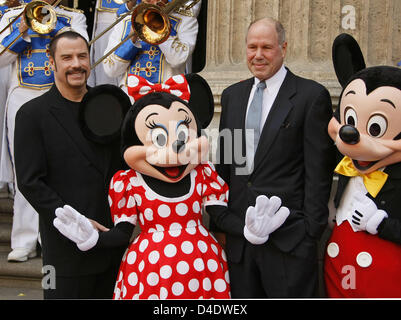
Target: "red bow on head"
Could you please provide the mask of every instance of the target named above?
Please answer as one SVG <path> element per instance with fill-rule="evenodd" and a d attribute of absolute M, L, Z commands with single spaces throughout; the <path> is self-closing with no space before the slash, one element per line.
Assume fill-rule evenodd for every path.
<path fill-rule="evenodd" d="M 177 96 L 183 100 L 189 103 L 190 95 L 190 89 L 186 79 L 184 75 L 176 75 L 168 79 L 166 82 L 153 84 L 144 78 L 136 75 L 130 74 L 127 79 L 128 91 L 129 95 L 136 101 L 148 94 L 154 92 L 166 92 Z"/>

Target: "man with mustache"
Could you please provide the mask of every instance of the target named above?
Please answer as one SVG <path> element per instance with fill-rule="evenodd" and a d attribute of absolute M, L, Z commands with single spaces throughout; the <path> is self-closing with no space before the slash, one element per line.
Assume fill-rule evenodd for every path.
<path fill-rule="evenodd" d="M 45 299 L 78 299 L 87 298 L 106 299 L 112 296 L 118 268 L 125 246 L 111 249 L 98 247 L 86 252 L 80 251 L 74 243 L 63 236 L 53 225 L 56 209 L 69 204 L 88 218 L 100 222 L 96 226 L 104 231 L 104 226 L 110 228 L 112 224 L 109 206 L 107 198 L 109 182 L 113 174 L 121 168 L 121 158 L 119 152 L 119 145 L 113 144 L 104 145 L 95 143 L 86 138 L 81 128 L 79 120 L 79 109 L 84 96 L 92 90 L 87 84 L 87 80 L 90 75 L 90 66 L 89 49 L 86 39 L 76 32 L 68 31 L 56 36 L 49 45 L 49 63 L 54 72 L 54 84 L 49 91 L 39 97 L 28 102 L 21 107 L 16 116 L 15 139 L 15 152 L 16 174 L 20 190 L 39 215 L 40 230 L 43 252 L 43 266 L 53 266 L 56 273 L 55 286 L 43 291 Z"/>
<path fill-rule="evenodd" d="M 238 140 L 221 138 L 217 171 L 230 187 L 229 210 L 247 224 L 244 228 L 245 237 L 226 234 L 226 251 L 229 264 L 232 298 L 311 297 L 316 295 L 318 274 L 317 241 L 323 232 L 328 220 L 328 202 L 334 165 L 334 149 L 327 132 L 327 126 L 332 114 L 330 93 L 318 83 L 294 75 L 284 64 L 287 47 L 284 28 L 280 22 L 269 18 L 254 21 L 249 27 L 246 39 L 246 53 L 248 67 L 254 77 L 235 84 L 223 91 L 221 100 L 222 110 L 220 122 L 220 131 L 234 135 L 234 131 L 239 129 L 247 132 Z M 255 199 L 263 195 L 267 197 L 267 207 L 252 221 L 252 210 L 247 210 L 248 206 L 262 203 Z M 284 222 L 277 219 L 280 205 L 287 207 L 290 213 Z M 236 150 L 246 150 L 246 163 L 241 163 L 236 155 Z"/>
<path fill-rule="evenodd" d="M 0 52 L 5 51 L 0 56 L 0 67 L 9 66 L 11 70 L 7 77 L 8 92 L 5 107 L 5 117 L 3 139 L 1 154 L 0 181 L 15 184 L 13 223 L 11 237 L 11 251 L 8 256 L 8 261 L 19 262 L 35 257 L 38 238 L 38 215 L 21 193 L 15 182 L 14 143 L 14 134 L 15 116 L 20 107 L 26 102 L 41 95 L 50 89 L 54 82 L 54 76 L 49 64 L 49 44 L 52 38 L 59 33 L 72 28 L 88 39 L 86 28 L 86 18 L 80 10 L 71 9 L 63 6 L 58 6 L 54 9 L 57 16 L 57 21 L 53 30 L 46 34 L 40 34 L 28 28 L 23 14 L 20 18 L 14 20 L 25 8 L 26 4 L 5 11 L 0 23 L 0 30 L 4 29 L 11 21 L 15 20 L 13 24 L 4 32 L 0 36 Z M 55 0 L 45 0 L 50 6 Z M 44 19 L 48 20 L 49 15 L 45 15 Z"/>

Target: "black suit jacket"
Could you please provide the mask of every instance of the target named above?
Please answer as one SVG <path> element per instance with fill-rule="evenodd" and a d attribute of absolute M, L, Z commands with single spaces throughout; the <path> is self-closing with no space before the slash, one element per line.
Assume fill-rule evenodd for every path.
<path fill-rule="evenodd" d="M 290 209 L 290 214 L 285 223 L 270 236 L 268 243 L 272 243 L 283 252 L 292 252 L 303 257 L 316 253 L 315 240 L 320 237 L 327 223 L 328 217 L 328 202 L 335 162 L 335 149 L 327 131 L 327 125 L 332 116 L 332 107 L 329 93 L 324 87 L 313 81 L 297 77 L 287 69 L 287 74 L 269 114 L 261 134 L 259 144 L 256 151 L 254 169 L 250 175 L 239 175 L 237 170 L 242 164 L 238 162 L 238 149 L 245 155 L 245 139 L 244 134 L 246 109 L 254 78 L 237 83 L 224 90 L 221 100 L 222 110 L 220 122 L 220 132 L 229 131 L 234 138 L 236 129 L 241 129 L 242 138 L 229 140 L 220 137 L 217 169 L 222 178 L 228 182 L 230 188 L 229 201 L 229 210 L 244 222 L 246 210 L 250 205 L 254 206 L 257 195 L 276 196 L 282 198 L 282 204 Z M 226 248 L 228 259 L 234 263 L 241 260 L 245 238 L 228 234 Z M 301 241 L 305 239 L 312 241 Z"/>
<path fill-rule="evenodd" d="M 401 163 L 395 163 L 397 164 L 390 165 L 385 168 L 384 172 L 388 174 L 388 177 L 386 182 L 375 198 L 374 198 L 367 192 L 367 196 L 373 200 L 378 208 L 383 210 L 388 214 L 388 218 L 383 220 L 378 229 L 378 235 L 382 238 L 396 243 L 401 244 L 401 201 L 400 197 L 401 193 Z M 338 208 L 340 202 L 350 178 L 345 176 L 339 175 L 339 178 L 337 190 L 334 200 L 335 207 Z"/>
<path fill-rule="evenodd" d="M 77 117 L 72 111 L 68 101 L 64 99 L 54 84 L 51 90 L 39 97 L 28 102 L 21 107 L 16 116 L 15 135 L 15 158 L 17 182 L 21 192 L 39 214 L 40 231 L 42 243 L 44 265 L 54 265 L 58 276 L 70 276 L 96 274 L 104 271 L 113 264 L 119 264 L 123 248 L 109 249 L 93 249 L 86 252 L 81 252 L 74 243 L 63 236 L 52 224 L 55 217 L 55 209 L 68 204 L 87 217 L 97 221 L 107 227 L 113 227 L 108 202 L 108 190 L 109 182 L 113 174 L 121 168 L 121 159 L 118 146 L 106 146 L 96 145 L 88 141 L 82 134 Z"/>

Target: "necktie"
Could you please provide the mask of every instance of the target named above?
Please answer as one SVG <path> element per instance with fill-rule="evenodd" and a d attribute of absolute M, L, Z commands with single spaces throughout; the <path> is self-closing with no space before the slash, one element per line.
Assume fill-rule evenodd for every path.
<path fill-rule="evenodd" d="M 253 99 L 248 110 L 246 121 L 246 129 L 253 130 L 253 141 L 248 138 L 246 148 L 248 164 L 248 167 L 251 168 L 251 164 L 253 164 L 253 159 L 259 140 L 261 131 L 260 124 L 262 112 L 263 98 L 263 92 L 266 87 L 265 81 L 262 81 L 257 84 Z M 248 136 L 251 137 L 252 135 Z"/>
<path fill-rule="evenodd" d="M 368 174 L 362 174 L 357 171 L 354 166 L 351 159 L 347 156 L 336 166 L 335 172 L 348 177 L 361 176 L 363 179 L 364 184 L 369 193 L 375 198 L 385 183 L 387 179 L 388 175 L 381 171 L 375 171 Z"/>

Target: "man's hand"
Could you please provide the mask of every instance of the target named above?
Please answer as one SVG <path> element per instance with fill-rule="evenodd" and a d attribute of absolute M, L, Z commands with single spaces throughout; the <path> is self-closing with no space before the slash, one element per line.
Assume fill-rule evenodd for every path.
<path fill-rule="evenodd" d="M 90 220 L 81 214 L 73 208 L 67 205 L 62 208 L 57 208 L 55 211 L 56 217 L 53 221 L 53 225 L 66 237 L 77 244 L 78 248 L 82 251 L 86 251 L 94 247 L 98 241 L 99 235 L 98 231 L 93 225 Z"/>
<path fill-rule="evenodd" d="M 247 209 L 244 231 L 244 235 L 247 240 L 253 244 L 264 244 L 268 239 L 270 234 L 280 227 L 285 221 L 290 213 L 289 209 L 287 207 L 281 206 L 281 199 L 273 195 L 270 199 L 263 195 L 262 195 L 257 197 L 255 207 L 251 206 Z"/>

